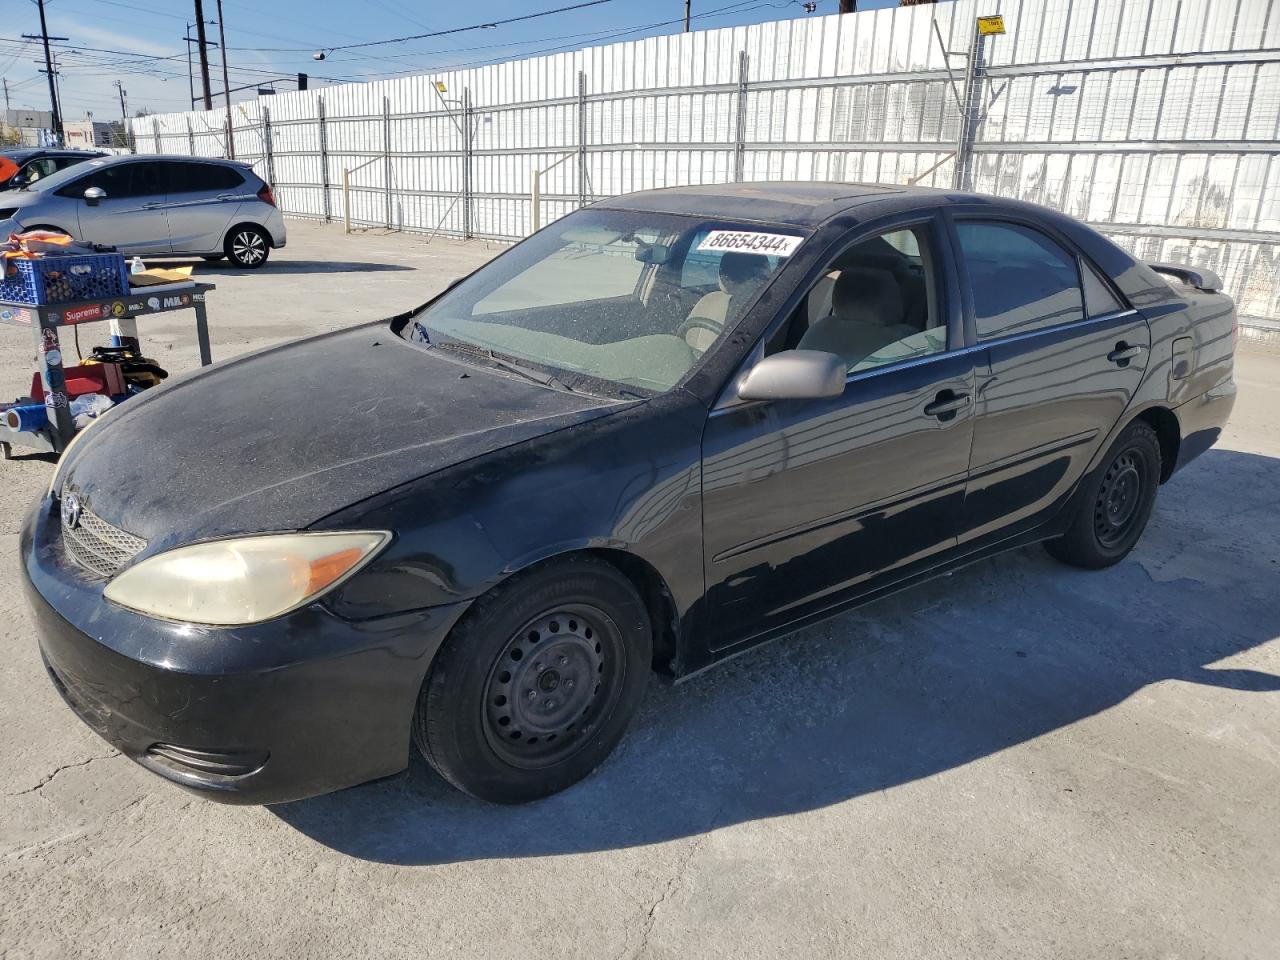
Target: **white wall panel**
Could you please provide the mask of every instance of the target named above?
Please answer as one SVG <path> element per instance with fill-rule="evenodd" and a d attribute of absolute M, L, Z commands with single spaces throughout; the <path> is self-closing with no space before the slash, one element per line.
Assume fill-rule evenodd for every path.
<path fill-rule="evenodd" d="M 289 93 L 232 106 L 235 155 L 274 180 L 283 210 L 292 215 L 340 217 L 342 170 L 351 170 L 353 218 L 361 223 L 515 239 L 530 231 L 532 173 L 568 158 L 542 177 L 544 224 L 577 208 L 580 191 L 590 199 L 651 187 L 732 181 L 740 170 L 744 179 L 833 179 L 952 187 L 962 122 L 951 83 L 961 86 L 976 14 L 1003 13 L 1008 33 L 982 41 L 969 178 L 974 189 L 1050 204 L 1105 228 L 1144 256 L 1191 257 L 1222 272 L 1245 314 L 1275 316 L 1280 305 L 1280 0 L 959 0 L 955 2 L 677 34 L 480 67 Z M 226 156 L 225 110 L 171 114 L 132 121 L 139 151 Z M 739 144 L 739 61 L 748 55 L 743 141 Z"/>

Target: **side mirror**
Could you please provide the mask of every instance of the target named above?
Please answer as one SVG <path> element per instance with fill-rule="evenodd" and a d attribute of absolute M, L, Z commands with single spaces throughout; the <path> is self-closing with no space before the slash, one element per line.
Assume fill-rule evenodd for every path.
<path fill-rule="evenodd" d="M 108 196 L 101 187 L 89 187 L 84 192 L 83 196 L 88 205 L 95 206 Z"/>
<path fill-rule="evenodd" d="M 744 375 L 738 387 L 738 398 L 745 400 L 774 400 L 827 398 L 840 396 L 844 391 L 847 373 L 846 363 L 840 356 L 827 352 L 795 349 L 781 352 L 759 362 Z"/>
<path fill-rule="evenodd" d="M 11 189 L 16 189 L 26 186 L 28 181 L 24 173 L 20 172 L 14 174 L 10 179 L 7 186 Z"/>

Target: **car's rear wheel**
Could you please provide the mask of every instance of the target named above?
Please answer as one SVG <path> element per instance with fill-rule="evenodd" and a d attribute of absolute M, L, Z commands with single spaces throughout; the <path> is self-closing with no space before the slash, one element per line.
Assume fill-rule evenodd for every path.
<path fill-rule="evenodd" d="M 1077 494 L 1070 526 L 1062 537 L 1046 542 L 1046 548 L 1051 555 L 1064 563 L 1089 569 L 1100 569 L 1117 563 L 1131 551 L 1141 537 L 1153 509 L 1161 473 L 1161 450 L 1156 432 L 1146 422 L 1136 421 L 1126 428 L 1112 445 L 1102 463 Z"/>
<path fill-rule="evenodd" d="M 228 234 L 224 246 L 224 253 L 235 266 L 245 269 L 255 269 L 264 265 L 268 259 L 271 247 L 270 239 L 262 229 L 251 225 L 243 225 L 235 228 Z"/>
<path fill-rule="evenodd" d="M 550 563 L 513 578 L 477 601 L 445 642 L 422 689 L 414 721 L 414 739 L 427 760 L 447 781 L 475 797 L 499 803 L 523 803 L 563 790 L 592 772 L 615 747 L 641 700 L 648 678 L 652 645 L 651 626 L 645 606 L 630 581 L 613 566 L 594 557 Z"/>

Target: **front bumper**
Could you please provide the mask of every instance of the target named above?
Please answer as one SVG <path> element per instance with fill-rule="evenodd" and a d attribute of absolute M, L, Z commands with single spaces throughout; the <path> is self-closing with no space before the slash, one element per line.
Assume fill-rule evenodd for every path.
<path fill-rule="evenodd" d="M 267 623 L 238 629 L 205 628 L 159 621 L 117 607 L 102 598 L 102 582 L 89 580 L 63 556 L 55 501 L 46 498 L 32 510 L 20 539 L 24 585 L 34 614 L 42 655 L 56 688 L 81 719 L 123 753 L 164 778 L 216 800 L 233 803 L 274 803 L 309 797 L 398 772 L 407 766 L 411 720 L 422 680 L 439 645 L 466 605 L 456 604 L 358 622 L 342 620 L 318 603 Z"/>

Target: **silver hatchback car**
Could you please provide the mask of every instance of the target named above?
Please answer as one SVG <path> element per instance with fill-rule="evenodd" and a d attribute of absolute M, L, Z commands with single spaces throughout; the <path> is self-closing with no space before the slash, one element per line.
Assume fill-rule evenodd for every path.
<path fill-rule="evenodd" d="M 31 229 L 51 229 L 84 241 L 113 246 L 126 255 L 199 256 L 212 260 L 226 258 L 237 267 L 256 268 L 266 263 L 271 249 L 285 246 L 286 228 L 270 186 L 246 164 L 231 161 L 159 155 L 114 157 L 90 160 L 45 177 L 20 190 L 0 193 L 0 236 Z"/>

